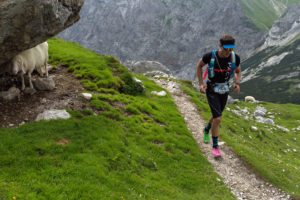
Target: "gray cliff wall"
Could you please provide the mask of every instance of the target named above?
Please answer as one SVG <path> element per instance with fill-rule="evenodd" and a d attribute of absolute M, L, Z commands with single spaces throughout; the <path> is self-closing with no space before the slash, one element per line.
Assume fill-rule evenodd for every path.
<path fill-rule="evenodd" d="M 115 56 L 122 61 L 131 60 L 155 60 L 160 62 L 170 68 L 173 74 L 180 78 L 195 80 L 196 65 L 200 58 L 204 53 L 218 48 L 218 40 L 222 34 L 231 34 L 235 36 L 237 43 L 237 53 L 241 55 L 242 59 L 247 57 L 250 53 L 264 42 L 263 37 L 265 33 L 254 28 L 253 23 L 245 16 L 241 7 L 235 0 L 190 0 L 186 1 L 178 0 L 158 0 L 154 1 L 144 0 L 87 0 L 81 12 L 81 21 L 58 35 L 62 38 L 71 41 L 75 41 L 87 48 L 92 49 L 102 54 L 107 54 Z"/>

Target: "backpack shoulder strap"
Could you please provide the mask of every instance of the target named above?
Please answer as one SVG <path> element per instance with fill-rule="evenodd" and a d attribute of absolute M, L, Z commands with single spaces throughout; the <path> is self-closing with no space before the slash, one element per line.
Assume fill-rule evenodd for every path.
<path fill-rule="evenodd" d="M 208 67 L 208 72 L 209 78 L 213 78 L 215 74 L 214 70 L 214 66 L 216 57 L 217 50 L 213 50 L 212 53 L 211 59 Z"/>
<path fill-rule="evenodd" d="M 209 65 L 212 67 L 214 67 L 214 63 L 216 58 L 216 52 L 218 51 L 214 50 L 212 51 L 212 55 Z"/>
<path fill-rule="evenodd" d="M 232 51 L 231 54 L 231 65 L 230 69 L 231 67 L 230 75 L 232 75 L 233 74 L 235 69 L 236 69 L 236 55 L 234 51 Z"/>
<path fill-rule="evenodd" d="M 236 63 L 236 56 L 234 51 L 232 51 L 231 54 L 232 54 L 231 59 L 232 59 L 232 63 Z"/>
<path fill-rule="evenodd" d="M 216 52 L 218 51 L 214 50 L 213 49 L 211 59 L 209 63 L 208 62 L 208 67 L 206 69 L 205 73 L 203 77 L 203 81 L 205 79 L 208 74 L 208 71 L 210 71 L 209 77 L 211 78 L 215 75 L 213 74 L 213 75 L 212 77 L 211 74 L 212 70 L 213 72 L 214 73 L 214 65 L 216 54 Z"/>

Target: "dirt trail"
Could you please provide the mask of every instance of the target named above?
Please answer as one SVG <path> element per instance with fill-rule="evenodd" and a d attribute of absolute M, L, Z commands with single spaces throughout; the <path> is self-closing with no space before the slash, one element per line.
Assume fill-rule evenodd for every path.
<path fill-rule="evenodd" d="M 197 142 L 201 151 L 212 165 L 216 172 L 222 177 L 225 184 L 230 188 L 232 192 L 239 200 L 243 199 L 252 200 L 289 200 L 291 197 L 272 185 L 265 181 L 254 173 L 233 151 L 222 142 L 219 142 L 220 148 L 222 155 L 221 159 L 214 159 L 212 153 L 212 145 L 203 143 L 203 130 L 206 122 L 200 115 L 194 104 L 190 101 L 190 97 L 181 90 L 177 83 L 161 79 L 159 80 L 153 80 L 158 84 L 167 90 L 171 95 L 178 108 L 179 112 L 183 115 L 186 124 L 188 128 Z"/>

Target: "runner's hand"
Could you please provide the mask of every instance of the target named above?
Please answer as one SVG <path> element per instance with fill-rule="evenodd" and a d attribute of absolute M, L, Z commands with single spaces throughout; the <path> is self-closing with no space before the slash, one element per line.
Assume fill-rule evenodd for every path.
<path fill-rule="evenodd" d="M 234 84 L 234 92 L 235 94 L 239 94 L 240 90 L 240 86 L 238 84 Z"/>
<path fill-rule="evenodd" d="M 203 84 L 201 84 L 200 87 L 200 92 L 204 94 L 206 93 L 206 90 L 207 86 Z"/>

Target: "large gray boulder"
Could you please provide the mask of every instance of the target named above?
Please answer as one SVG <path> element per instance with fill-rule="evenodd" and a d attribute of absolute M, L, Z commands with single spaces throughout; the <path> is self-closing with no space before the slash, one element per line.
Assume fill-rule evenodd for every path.
<path fill-rule="evenodd" d="M 123 63 L 130 71 L 137 73 L 145 73 L 155 71 L 160 71 L 170 75 L 171 73 L 171 72 L 167 67 L 160 63 L 155 61 L 136 61 L 138 62 L 132 61 L 125 61 L 127 62 Z"/>
<path fill-rule="evenodd" d="M 35 80 L 33 82 L 35 88 L 40 91 L 51 91 L 55 89 L 55 84 L 54 80 L 50 77 L 48 78 L 38 78 Z"/>
<path fill-rule="evenodd" d="M 80 19 L 79 12 L 85 0 L 32 0 L 1 0 L 0 3 L 0 63 L 0 69 L 6 66 L 8 61 L 18 53 L 24 50 L 35 46 L 53 36 L 75 23 Z"/>

